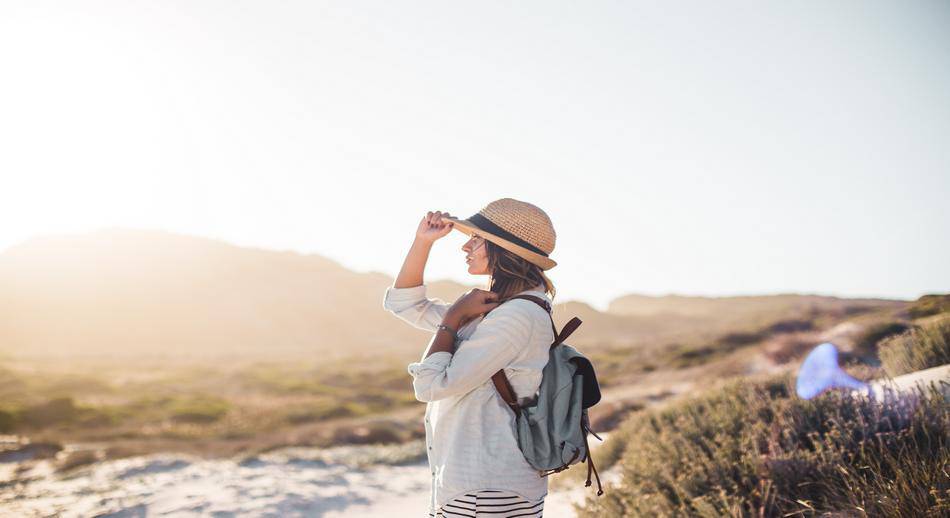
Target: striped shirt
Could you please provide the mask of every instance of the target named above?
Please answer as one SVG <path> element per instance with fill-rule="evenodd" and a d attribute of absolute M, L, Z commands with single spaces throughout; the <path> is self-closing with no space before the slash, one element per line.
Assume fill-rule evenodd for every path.
<path fill-rule="evenodd" d="M 498 306 L 484 317 L 472 320 L 458 330 L 459 340 L 455 353 L 441 351 L 408 365 L 416 398 L 426 403 L 425 424 L 427 452 L 432 480 L 429 511 L 434 514 L 447 502 L 477 490 L 508 490 L 532 503 L 542 501 L 548 490 L 548 479 L 528 464 L 518 445 L 514 414 L 498 393 L 491 380 L 493 374 L 503 368 L 517 396 L 522 400 L 536 394 L 554 337 L 548 313 L 534 302 L 515 298 Z M 451 304 L 426 297 L 426 285 L 406 288 L 387 287 L 383 307 L 414 327 L 435 332 Z M 518 293 L 535 295 L 552 302 L 541 285 Z"/>
<path fill-rule="evenodd" d="M 496 490 L 479 490 L 460 496 L 445 504 L 434 513 L 429 513 L 430 518 L 455 518 L 459 517 L 476 518 L 542 518 L 544 500 L 530 501 L 512 491 Z"/>

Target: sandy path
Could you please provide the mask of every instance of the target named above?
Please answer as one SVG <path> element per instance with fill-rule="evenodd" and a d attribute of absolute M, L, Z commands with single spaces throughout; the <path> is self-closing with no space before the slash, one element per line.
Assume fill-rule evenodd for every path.
<path fill-rule="evenodd" d="M 426 461 L 393 465 L 376 463 L 385 458 L 397 459 L 410 454 L 417 445 L 387 446 L 349 446 L 329 449 L 289 448 L 246 459 L 205 459 L 179 454 L 158 454 L 102 462 L 78 469 L 66 475 L 55 473 L 49 460 L 0 464 L 0 516 L 122 517 L 179 516 L 344 517 L 362 516 L 409 517 L 426 517 L 430 481 Z M 572 504 L 594 491 L 581 483 L 565 489 L 552 489 L 546 500 L 544 516 L 551 518 L 574 517 Z M 579 465 L 571 468 L 586 470 L 586 466 Z"/>

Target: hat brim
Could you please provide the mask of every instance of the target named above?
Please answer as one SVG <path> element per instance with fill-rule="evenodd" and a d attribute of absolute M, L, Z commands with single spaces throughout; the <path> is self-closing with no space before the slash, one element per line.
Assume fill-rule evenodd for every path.
<path fill-rule="evenodd" d="M 558 264 L 551 259 L 476 226 L 472 222 L 448 216 L 442 216 L 443 220 L 453 223 L 453 228 L 467 235 L 472 235 L 473 232 L 540 267 L 543 270 L 549 270 Z"/>

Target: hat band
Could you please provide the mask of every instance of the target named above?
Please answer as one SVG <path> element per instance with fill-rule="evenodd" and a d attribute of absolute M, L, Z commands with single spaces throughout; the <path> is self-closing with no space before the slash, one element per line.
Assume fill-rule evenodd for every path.
<path fill-rule="evenodd" d="M 537 247 L 510 233 L 480 214 L 475 214 L 466 220 L 480 229 L 512 242 L 544 257 L 548 257 L 548 253 L 546 253 Z"/>

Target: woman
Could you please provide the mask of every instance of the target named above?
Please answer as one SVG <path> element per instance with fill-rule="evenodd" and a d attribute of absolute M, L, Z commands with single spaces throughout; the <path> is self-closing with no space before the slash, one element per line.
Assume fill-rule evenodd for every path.
<path fill-rule="evenodd" d="M 503 368 L 521 405 L 537 392 L 554 336 L 549 313 L 534 302 L 522 299 L 508 300 L 514 295 L 531 294 L 553 303 L 555 288 L 544 272 L 557 264 L 549 258 L 555 243 L 555 233 L 549 217 L 535 205 L 509 198 L 493 201 L 473 216 L 463 221 L 439 211 L 428 212 L 419 224 L 413 244 L 393 286 L 386 289 L 384 307 L 413 326 L 435 332 L 421 360 L 408 365 L 416 398 L 427 403 L 425 418 L 426 444 L 432 480 L 429 517 L 541 517 L 549 480 L 528 464 L 518 446 L 514 413 L 498 393 L 490 376 Z M 489 275 L 488 290 L 472 289 L 452 304 L 427 297 L 423 274 L 431 245 L 454 228 L 472 237 L 462 246 L 471 275 Z"/>

